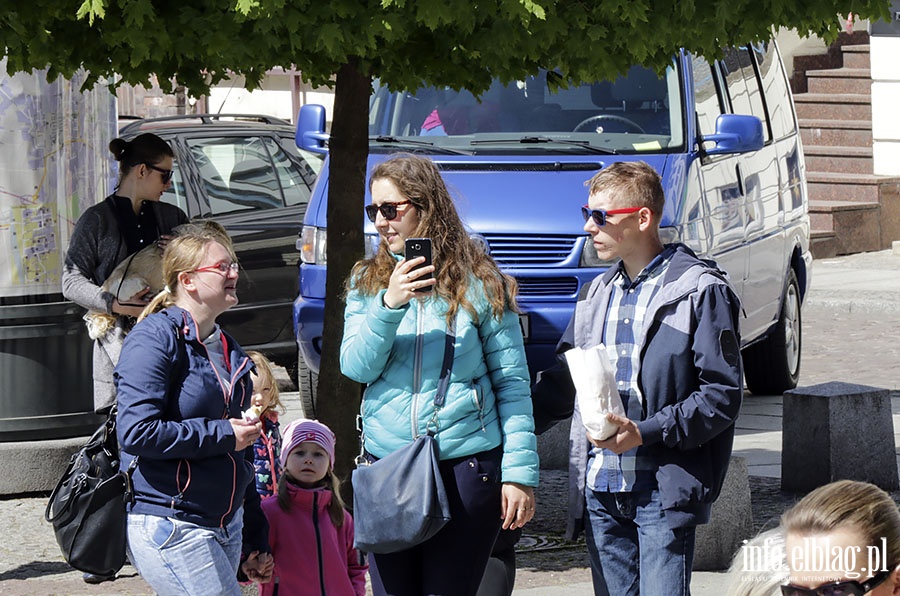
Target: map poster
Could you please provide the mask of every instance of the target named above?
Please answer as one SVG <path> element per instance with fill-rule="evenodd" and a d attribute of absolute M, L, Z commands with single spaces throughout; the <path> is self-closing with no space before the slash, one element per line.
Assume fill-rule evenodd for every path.
<path fill-rule="evenodd" d="M 11 74 L 6 71 L 6 59 L 0 61 L 0 298 L 61 293 L 62 268 L 71 231 L 82 212 L 105 197 L 114 186 L 114 162 L 108 148 L 109 141 L 116 136 L 116 116 L 115 95 L 102 83 L 85 92 L 80 89 L 85 77 L 82 72 L 68 81 L 59 76 L 53 83 L 47 81 L 45 70 Z"/>

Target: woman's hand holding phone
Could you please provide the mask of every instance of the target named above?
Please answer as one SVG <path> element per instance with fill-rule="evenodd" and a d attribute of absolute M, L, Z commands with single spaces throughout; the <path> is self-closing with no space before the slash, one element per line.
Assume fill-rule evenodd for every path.
<path fill-rule="evenodd" d="M 435 268 L 431 261 L 431 244 L 430 239 L 408 239 L 406 257 L 397 264 L 391 276 L 388 287 L 383 299 L 385 306 L 394 309 L 398 308 L 406 304 L 419 293 L 432 291 L 436 281 L 433 275 Z M 417 244 L 422 252 L 417 257 L 410 254 L 414 252 L 412 244 Z"/>

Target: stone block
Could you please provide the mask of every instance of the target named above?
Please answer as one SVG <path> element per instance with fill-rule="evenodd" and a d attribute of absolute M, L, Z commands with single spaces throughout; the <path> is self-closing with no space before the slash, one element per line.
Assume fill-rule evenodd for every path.
<path fill-rule="evenodd" d="M 79 450 L 90 437 L 77 437 L 73 438 L 38 441 L 28 441 L 0 443 L 0 495 L 10 495 L 37 492 L 52 491 L 68 464 L 72 454 Z"/>
<path fill-rule="evenodd" d="M 745 459 L 741 457 L 732 457 L 721 492 L 712 509 L 710 522 L 697 527 L 693 567 L 694 571 L 712 571 L 728 569 L 732 559 L 744 541 L 753 535 L 753 524 L 748 469 Z"/>
<path fill-rule="evenodd" d="M 782 490 L 805 493 L 835 480 L 847 479 L 871 482 L 888 491 L 897 490 L 900 486 L 895 452 L 894 433 L 889 390 L 840 382 L 830 382 L 791 390 L 784 393 L 782 424 Z"/>

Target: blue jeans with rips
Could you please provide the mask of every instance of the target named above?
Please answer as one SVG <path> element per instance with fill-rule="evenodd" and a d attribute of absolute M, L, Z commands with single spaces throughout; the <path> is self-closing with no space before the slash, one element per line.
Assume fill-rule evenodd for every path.
<path fill-rule="evenodd" d="M 159 596 L 179 596 L 187 594 L 194 596 L 214 595 L 241 596 L 241 590 L 237 578 L 237 569 L 240 563 L 243 521 L 243 509 L 238 509 L 232 519 L 225 527 L 210 528 L 167 517 L 128 513 L 128 553 L 131 561 L 141 576 Z"/>
<path fill-rule="evenodd" d="M 695 539 L 695 527 L 673 529 L 668 526 L 659 499 L 658 491 L 627 493 L 596 492 L 586 486 L 585 493 L 585 534 L 590 557 L 595 594 L 599 596 L 690 596 L 690 585 Z"/>

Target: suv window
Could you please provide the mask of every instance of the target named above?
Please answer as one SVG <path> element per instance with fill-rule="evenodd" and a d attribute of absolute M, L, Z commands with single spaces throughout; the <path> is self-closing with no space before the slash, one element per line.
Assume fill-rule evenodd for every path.
<path fill-rule="evenodd" d="M 280 181 L 270 173 L 275 169 L 269 154 L 259 137 L 211 137 L 187 140 L 191 154 L 200 172 L 209 202 L 209 215 L 218 215 L 240 211 L 272 209 L 284 206 Z"/>
<path fill-rule="evenodd" d="M 309 202 L 311 192 L 309 186 L 279 144 L 270 138 L 263 138 L 262 142 L 275 164 L 275 172 L 283 194 L 285 204 L 289 206 L 294 205 L 305 204 Z M 310 180 L 315 179 L 315 173 L 308 167 L 307 176 Z"/>

